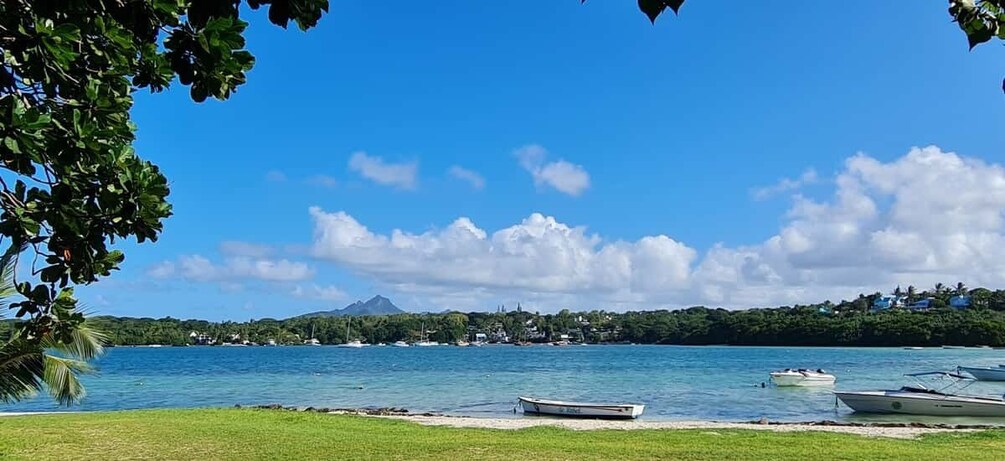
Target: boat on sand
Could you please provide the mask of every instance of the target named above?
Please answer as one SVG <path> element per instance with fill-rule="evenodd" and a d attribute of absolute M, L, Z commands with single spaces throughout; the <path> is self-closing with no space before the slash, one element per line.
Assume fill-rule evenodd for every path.
<path fill-rule="evenodd" d="M 541 399 L 529 397 L 519 397 L 518 400 L 522 407 L 525 414 L 586 418 L 623 419 L 632 419 L 637 418 L 644 412 L 645 404 L 615 404 L 571 402 Z"/>

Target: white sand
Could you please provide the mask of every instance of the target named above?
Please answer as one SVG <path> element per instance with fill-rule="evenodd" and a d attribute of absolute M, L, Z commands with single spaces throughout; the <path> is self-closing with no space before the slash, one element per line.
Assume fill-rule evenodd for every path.
<path fill-rule="evenodd" d="M 733 423 L 702 421 L 664 421 L 563 419 L 540 417 L 516 418 L 478 418 L 435 416 L 374 416 L 381 418 L 399 419 L 425 425 L 446 426 L 454 427 L 513 430 L 537 426 L 554 426 L 574 430 L 595 430 L 604 429 L 627 430 L 652 429 L 670 430 L 681 429 L 697 429 L 706 430 L 729 429 L 766 430 L 781 432 L 820 431 L 852 434 L 872 437 L 915 438 L 921 435 L 940 432 L 970 432 L 970 429 L 956 429 L 892 427 L 833 426 L 788 424 L 774 425 L 748 423 Z"/>

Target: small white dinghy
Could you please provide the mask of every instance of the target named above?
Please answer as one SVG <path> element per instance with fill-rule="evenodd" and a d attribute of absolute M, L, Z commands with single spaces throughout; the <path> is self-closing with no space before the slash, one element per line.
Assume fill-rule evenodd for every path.
<path fill-rule="evenodd" d="M 548 400 L 526 397 L 517 397 L 525 414 L 588 418 L 631 419 L 637 418 L 644 412 L 645 404 L 616 404 L 582 403 Z"/>
<path fill-rule="evenodd" d="M 972 367 L 960 366 L 958 368 L 958 372 L 964 372 L 972 376 L 977 380 L 982 381 L 1005 381 L 1005 367 L 1000 366 L 998 367 Z"/>
<path fill-rule="evenodd" d="M 837 377 L 820 369 L 814 371 L 805 369 L 784 369 L 786 370 L 771 372 L 770 375 L 771 381 L 776 385 L 781 387 L 796 386 L 809 387 L 834 385 Z"/>

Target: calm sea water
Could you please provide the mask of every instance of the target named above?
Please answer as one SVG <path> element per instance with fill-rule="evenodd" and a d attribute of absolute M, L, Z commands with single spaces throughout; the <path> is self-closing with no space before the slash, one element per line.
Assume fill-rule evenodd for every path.
<path fill-rule="evenodd" d="M 958 365 L 997 365 L 1005 362 L 1005 351 L 981 349 L 951 350 L 938 349 L 812 348 L 629 346 L 515 347 L 511 346 L 459 347 L 444 346 L 424 348 L 248 347 L 114 348 L 97 363 L 100 374 L 84 378 L 89 396 L 76 410 L 110 410 L 147 408 L 210 407 L 278 403 L 285 405 L 325 407 L 391 407 L 483 417 L 522 417 L 513 413 L 516 396 L 524 395 L 567 400 L 637 402 L 648 404 L 643 419 L 686 420 L 778 420 L 865 419 L 836 404 L 830 389 L 760 387 L 769 371 L 788 367 L 823 368 L 838 375 L 837 390 L 896 388 L 907 382 L 904 373 L 954 368 Z M 48 399 L 43 396 L 16 405 L 0 406 L 0 411 L 50 411 L 58 408 Z M 992 395 L 1005 394 L 1005 384 L 979 383 L 968 389 L 969 393 Z"/>

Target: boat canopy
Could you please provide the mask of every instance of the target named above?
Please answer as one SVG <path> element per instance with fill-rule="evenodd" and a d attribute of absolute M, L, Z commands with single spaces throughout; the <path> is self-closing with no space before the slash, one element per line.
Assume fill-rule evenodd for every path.
<path fill-rule="evenodd" d="M 974 380 L 974 378 L 956 373 L 951 372 L 939 371 L 933 371 L 931 372 L 926 372 L 905 374 L 904 376 L 912 377 L 933 376 L 945 376 L 954 378 L 958 379 L 969 380 Z"/>

